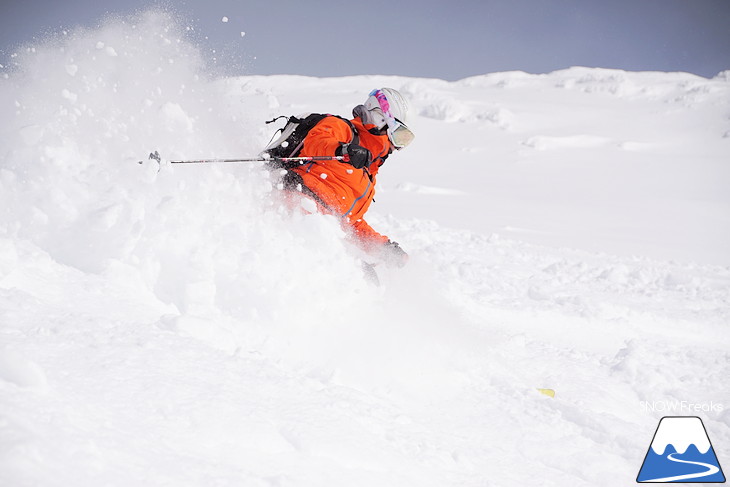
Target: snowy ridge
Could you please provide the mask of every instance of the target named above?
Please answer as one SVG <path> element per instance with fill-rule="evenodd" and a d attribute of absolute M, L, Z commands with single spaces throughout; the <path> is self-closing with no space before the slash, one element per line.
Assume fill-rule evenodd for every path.
<path fill-rule="evenodd" d="M 382 75 L 324 79 L 290 76 L 215 78 L 182 23 L 159 11 L 132 18 L 110 21 L 98 29 L 60 34 L 19 53 L 13 66 L 0 70 L 0 136 L 0 485 L 79 485 L 434 485 L 616 485 L 633 481 L 657 418 L 640 409 L 641 400 L 687 400 L 730 405 L 727 387 L 730 310 L 730 195 L 726 188 L 730 170 L 730 79 L 727 71 L 710 80 L 682 73 L 635 73 L 577 67 L 549 74 L 495 73 L 454 82 Z M 335 219 L 319 215 L 288 215 L 279 209 L 268 175 L 256 164 L 161 166 L 137 163 L 155 148 L 167 159 L 256 155 L 273 133 L 263 122 L 277 115 L 315 111 L 345 114 L 376 86 L 391 86 L 411 97 L 416 142 L 384 165 L 368 222 L 402 244 L 412 258 L 403 271 L 378 268 L 383 287 L 367 285 Z M 721 459 L 730 440 L 730 418 L 725 410 L 704 418 Z M 538 393 L 538 386 L 557 390 L 554 400 Z"/>

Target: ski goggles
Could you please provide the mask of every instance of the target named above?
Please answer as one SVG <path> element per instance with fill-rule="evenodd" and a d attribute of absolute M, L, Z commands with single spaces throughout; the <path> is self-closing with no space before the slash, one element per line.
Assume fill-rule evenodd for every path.
<path fill-rule="evenodd" d="M 380 89 L 375 89 L 370 93 L 378 102 L 387 124 L 387 132 L 389 139 L 394 147 L 398 149 L 404 148 L 412 142 L 415 136 L 411 130 L 402 122 L 392 115 L 389 103 L 384 93 Z"/>

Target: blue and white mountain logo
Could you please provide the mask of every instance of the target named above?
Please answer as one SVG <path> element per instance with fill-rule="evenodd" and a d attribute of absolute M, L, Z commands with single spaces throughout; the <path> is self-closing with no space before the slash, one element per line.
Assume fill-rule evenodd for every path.
<path fill-rule="evenodd" d="M 669 416 L 661 419 L 636 480 L 640 483 L 665 483 L 676 482 L 699 483 L 722 483 L 726 480 L 702 421 L 699 417 L 673 417 Z"/>

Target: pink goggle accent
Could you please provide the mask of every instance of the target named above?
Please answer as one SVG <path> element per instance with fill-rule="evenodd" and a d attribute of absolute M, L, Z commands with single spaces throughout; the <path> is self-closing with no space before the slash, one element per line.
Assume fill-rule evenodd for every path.
<path fill-rule="evenodd" d="M 383 113 L 386 119 L 395 120 L 395 117 L 391 114 L 390 110 L 390 106 L 388 101 L 384 93 L 378 89 L 374 89 L 370 94 L 370 96 L 374 96 L 378 102 Z"/>
<path fill-rule="evenodd" d="M 406 146 L 412 142 L 414 135 L 403 122 L 396 119 L 392 114 L 390 110 L 390 106 L 386 96 L 381 90 L 375 89 L 370 94 L 370 96 L 374 96 L 378 102 L 385 119 L 388 127 L 387 131 L 389 139 L 396 149 L 400 149 Z"/>

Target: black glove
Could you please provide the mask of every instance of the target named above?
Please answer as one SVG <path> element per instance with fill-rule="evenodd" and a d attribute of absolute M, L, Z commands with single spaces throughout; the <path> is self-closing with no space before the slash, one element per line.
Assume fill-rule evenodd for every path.
<path fill-rule="evenodd" d="M 392 267 L 403 267 L 407 262 L 409 257 L 407 253 L 401 248 L 397 242 L 391 241 L 390 240 L 383 245 L 382 256 L 387 266 Z"/>
<path fill-rule="evenodd" d="M 368 149 L 356 144 L 345 143 L 338 147 L 335 153 L 338 156 L 345 156 L 346 158 L 343 162 L 350 164 L 357 169 L 361 169 L 369 166 L 372 161 L 372 155 Z"/>

